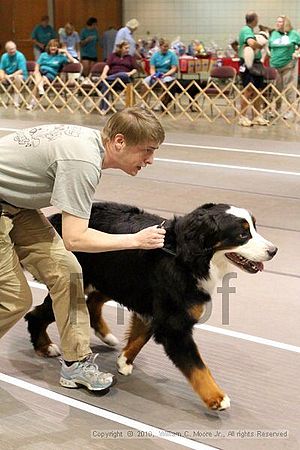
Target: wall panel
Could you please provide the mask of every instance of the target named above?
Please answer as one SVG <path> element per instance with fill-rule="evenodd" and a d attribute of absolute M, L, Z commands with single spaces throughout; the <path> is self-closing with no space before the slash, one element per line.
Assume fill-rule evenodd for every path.
<path fill-rule="evenodd" d="M 49 0 L 0 0 L 0 53 L 4 53 L 4 45 L 7 40 L 15 40 L 19 50 L 26 54 L 27 59 L 33 59 L 31 33 L 34 26 L 39 23 L 42 15 L 49 14 L 48 7 Z M 100 34 L 111 26 L 118 28 L 122 25 L 122 0 L 52 0 L 54 15 L 54 26 L 56 30 L 65 25 L 66 22 L 71 21 L 74 25 L 76 30 L 79 31 L 84 27 L 87 19 L 91 16 L 97 17 L 99 25 Z M 99 52 L 99 58 L 101 58 L 101 52 Z"/>
<path fill-rule="evenodd" d="M 33 59 L 31 35 L 32 30 L 35 25 L 40 22 L 41 15 L 47 14 L 47 0 L 0 0 L 0 43 L 1 47 L 0 50 L 2 54 L 4 51 L 4 46 L 6 41 L 11 40 L 15 41 L 19 50 L 22 50 L 28 59 Z"/>
<path fill-rule="evenodd" d="M 64 26 L 67 21 L 72 22 L 78 32 L 84 27 L 88 18 L 92 16 L 98 18 L 98 25 L 101 36 L 105 30 L 112 26 L 118 29 L 122 24 L 122 0 L 75 0 L 71 1 L 61 0 L 54 0 L 54 12 L 56 29 Z M 101 51 L 99 54 L 99 59 L 101 59 Z"/>

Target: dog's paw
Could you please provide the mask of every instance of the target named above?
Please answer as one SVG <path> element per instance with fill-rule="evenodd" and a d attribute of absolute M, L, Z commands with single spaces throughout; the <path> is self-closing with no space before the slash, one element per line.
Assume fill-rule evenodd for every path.
<path fill-rule="evenodd" d="M 230 398 L 225 394 L 224 396 L 220 396 L 216 399 L 211 399 L 207 402 L 206 402 L 208 407 L 213 410 L 223 411 L 224 410 L 228 409 L 230 406 Z"/>
<path fill-rule="evenodd" d="M 101 340 L 108 345 L 114 347 L 112 346 L 116 346 L 119 344 L 119 340 L 111 333 L 109 333 L 105 336 L 102 336 L 99 332 L 95 332 L 95 335 Z"/>
<path fill-rule="evenodd" d="M 56 357 L 61 355 L 61 352 L 59 348 L 56 344 L 52 343 L 48 345 L 46 345 L 37 349 L 36 350 L 37 355 L 44 357 Z"/>
<path fill-rule="evenodd" d="M 118 372 L 126 376 L 131 375 L 133 369 L 133 365 L 131 364 L 127 364 L 127 359 L 123 353 L 118 357 L 117 362 Z"/>

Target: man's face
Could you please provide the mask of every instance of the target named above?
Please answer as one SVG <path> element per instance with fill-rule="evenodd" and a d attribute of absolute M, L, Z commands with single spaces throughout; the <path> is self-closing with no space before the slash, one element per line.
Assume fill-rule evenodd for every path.
<path fill-rule="evenodd" d="M 158 146 L 155 142 L 135 145 L 132 146 L 126 145 L 125 140 L 124 142 L 122 150 L 119 155 L 119 168 L 128 174 L 134 176 L 144 167 L 148 165 L 153 163 L 154 157 L 154 153 Z"/>
<path fill-rule="evenodd" d="M 258 16 L 256 16 L 252 23 L 253 28 L 255 28 L 258 24 L 259 19 Z"/>
<path fill-rule="evenodd" d="M 10 44 L 8 44 L 6 48 L 6 50 L 8 54 L 8 55 L 12 56 L 15 55 L 17 48 L 16 50 L 16 45 Z"/>

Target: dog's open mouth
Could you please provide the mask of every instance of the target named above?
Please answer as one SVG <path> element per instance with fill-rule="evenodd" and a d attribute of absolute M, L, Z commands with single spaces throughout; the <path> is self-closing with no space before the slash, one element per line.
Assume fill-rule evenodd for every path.
<path fill-rule="evenodd" d="M 229 253 L 225 253 L 226 256 L 230 261 L 241 269 L 242 269 L 249 273 L 256 273 L 260 271 L 263 271 L 264 267 L 263 263 L 261 262 L 256 262 L 245 258 L 237 253 L 231 252 Z"/>

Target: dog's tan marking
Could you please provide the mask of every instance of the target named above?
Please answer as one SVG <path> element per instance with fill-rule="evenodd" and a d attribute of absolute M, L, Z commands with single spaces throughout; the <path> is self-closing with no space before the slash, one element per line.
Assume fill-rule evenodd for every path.
<path fill-rule="evenodd" d="M 127 333 L 128 339 L 127 343 L 122 352 L 123 356 L 125 356 L 127 360 L 127 364 L 132 364 L 132 363 L 137 355 L 150 338 L 152 333 L 151 332 L 151 323 L 145 323 L 137 314 L 133 313 L 131 318 L 131 322 L 130 327 Z"/>
<path fill-rule="evenodd" d="M 203 305 L 193 305 L 188 311 L 191 316 L 197 321 L 201 318 L 205 310 L 205 306 Z"/>
<path fill-rule="evenodd" d="M 208 408 L 220 410 L 228 408 L 230 404 L 229 398 L 226 395 L 220 388 L 215 381 L 212 376 L 209 369 L 206 367 L 202 369 L 195 368 L 187 375 L 186 375 L 194 390 L 201 398 Z"/>
<path fill-rule="evenodd" d="M 107 324 L 103 318 L 102 313 L 102 308 L 105 302 L 111 300 L 110 298 L 105 296 L 98 291 L 93 291 L 88 295 L 87 304 L 90 316 L 90 323 L 93 328 L 104 338 L 107 334 L 111 333 L 110 329 Z"/>

